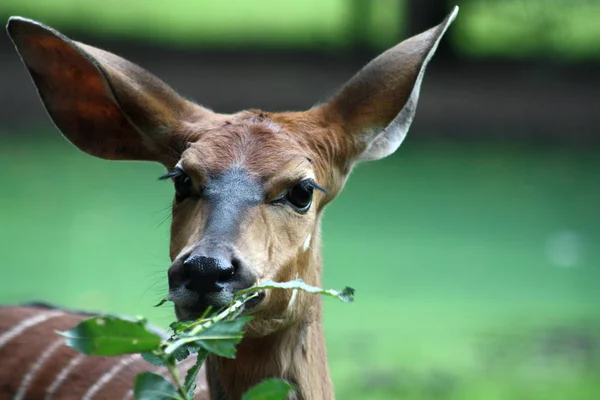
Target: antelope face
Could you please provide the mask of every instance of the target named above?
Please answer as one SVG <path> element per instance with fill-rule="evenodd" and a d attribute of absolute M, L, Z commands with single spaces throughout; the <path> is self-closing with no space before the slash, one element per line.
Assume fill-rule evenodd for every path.
<path fill-rule="evenodd" d="M 231 115 L 217 114 L 178 95 L 166 84 L 145 70 L 111 53 L 71 40 L 47 26 L 21 18 L 10 18 L 8 31 L 32 78 L 51 118 L 66 138 L 81 150 L 96 157 L 114 160 L 142 160 L 159 162 L 167 168 L 166 178 L 173 180 L 175 190 L 170 249 L 172 264 L 168 271 L 170 295 L 179 319 L 193 318 L 210 306 L 221 307 L 230 301 L 236 291 L 266 280 L 284 281 L 300 278 L 312 285 L 320 285 L 320 255 L 314 248 L 319 246 L 319 219 L 324 206 L 339 193 L 353 165 L 358 161 L 380 159 L 393 153 L 403 141 L 414 116 L 424 71 L 442 36 L 456 15 L 456 9 L 441 24 L 390 49 L 371 62 L 355 76 L 330 100 L 305 112 L 273 113 L 246 111 Z M 315 303 L 305 292 L 269 291 L 258 298 L 247 311 L 255 316 L 250 329 L 255 335 L 263 335 L 300 320 L 310 319 Z"/>
<path fill-rule="evenodd" d="M 266 280 L 285 281 L 301 277 L 315 283 L 316 271 L 307 271 L 311 240 L 315 237 L 319 212 L 330 183 L 316 160 L 320 158 L 309 142 L 303 141 L 279 116 L 250 111 L 215 120 L 209 124 L 201 120 L 187 126 L 194 134 L 176 165 L 165 176 L 173 180 L 176 192 L 173 207 L 170 254 L 173 262 L 169 270 L 170 299 L 174 302 L 179 319 L 192 318 L 203 312 L 207 306 L 220 307 L 231 301 L 235 292 Z M 263 316 L 270 315 L 284 318 L 289 301 L 281 298 L 271 299 L 270 292 L 265 292 L 255 301 L 249 311 Z"/>

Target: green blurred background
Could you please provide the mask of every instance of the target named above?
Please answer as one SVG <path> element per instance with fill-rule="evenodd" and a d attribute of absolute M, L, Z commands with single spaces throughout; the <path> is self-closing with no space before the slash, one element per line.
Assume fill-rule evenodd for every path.
<path fill-rule="evenodd" d="M 335 288 L 349 285 L 357 289 L 357 301 L 350 306 L 326 299 L 325 322 L 330 365 L 338 399 L 600 399 L 600 168 L 597 99 L 600 88 L 600 1 L 522 0 L 456 0 L 462 9 L 424 80 L 421 105 L 407 141 L 393 157 L 357 167 L 341 196 L 327 209 L 324 219 L 325 286 Z M 2 186 L 0 200 L 0 301 L 5 304 L 42 300 L 69 307 L 142 315 L 165 327 L 174 318 L 170 309 L 152 307 L 167 291 L 168 237 L 172 185 L 155 180 L 164 171 L 156 164 L 98 161 L 75 150 L 51 125 L 19 60 L 5 37 L 0 40 L 0 165 Z M 149 68 L 181 91 L 221 112 L 252 107 L 279 109 L 307 107 L 334 90 L 371 57 L 405 37 L 438 23 L 453 3 L 429 0 L 401 1 L 394 0 L 214 1 L 147 1 L 5 0 L 0 9 L 1 16 L 20 15 L 44 21 L 74 38 L 112 50 Z"/>

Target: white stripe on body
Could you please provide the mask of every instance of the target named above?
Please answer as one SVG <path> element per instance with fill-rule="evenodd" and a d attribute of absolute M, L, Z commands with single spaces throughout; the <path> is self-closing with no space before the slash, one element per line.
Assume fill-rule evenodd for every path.
<path fill-rule="evenodd" d="M 124 400 L 128 400 L 133 398 L 134 394 L 134 393 L 133 389 L 130 389 L 126 394 L 123 399 Z"/>
<path fill-rule="evenodd" d="M 135 354 L 128 357 L 122 359 L 112 368 L 98 379 L 88 390 L 82 398 L 82 400 L 90 400 L 112 379 L 123 369 L 128 365 L 142 357 L 138 354 Z"/>
<path fill-rule="evenodd" d="M 1 348 L 14 338 L 21 334 L 28 329 L 56 317 L 60 316 L 64 314 L 62 311 L 52 311 L 48 312 L 45 312 L 29 318 L 23 320 L 10 330 L 9 330 L 0 336 L 0 348 Z"/>
<path fill-rule="evenodd" d="M 71 372 L 80 364 L 83 362 L 86 357 L 81 354 L 79 354 L 72 358 L 65 368 L 63 368 L 52 383 L 47 390 L 45 395 L 44 400 L 50 400 L 54 394 L 66 379 Z"/>
<path fill-rule="evenodd" d="M 19 400 L 23 399 L 33 380 L 43 365 L 60 347 L 64 345 L 66 339 L 62 338 L 52 343 L 36 361 L 29 370 L 24 376 L 17 392 L 15 395 L 14 400 Z"/>

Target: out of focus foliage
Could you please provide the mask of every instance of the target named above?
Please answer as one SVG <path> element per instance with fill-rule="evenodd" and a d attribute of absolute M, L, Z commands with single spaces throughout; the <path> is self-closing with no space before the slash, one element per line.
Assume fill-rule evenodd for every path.
<path fill-rule="evenodd" d="M 465 2 L 460 24 L 456 24 L 457 43 L 461 51 L 472 56 L 486 56 L 518 58 L 553 57 L 573 59 L 600 58 L 600 1 L 592 0 L 470 0 Z"/>
<path fill-rule="evenodd" d="M 405 36 L 406 20 L 411 17 L 406 11 L 408 0 L 309 0 L 284 2 L 277 0 L 242 0 L 212 1 L 180 0 L 169 2 L 157 0 L 134 1 L 106 0 L 99 2 L 83 2 L 79 0 L 4 0 L 0 15 L 20 15 L 36 19 L 66 29 L 80 30 L 113 37 L 155 41 L 177 46 L 230 47 L 253 46 L 257 48 L 289 47 L 293 48 L 340 49 L 351 47 L 359 34 L 361 43 L 365 43 L 377 50 L 390 46 Z M 588 0 L 451 0 L 445 2 L 448 9 L 455 4 L 461 6 L 460 21 L 453 29 L 452 40 L 459 53 L 472 57 L 543 58 L 587 59 L 600 57 L 600 1 Z"/>

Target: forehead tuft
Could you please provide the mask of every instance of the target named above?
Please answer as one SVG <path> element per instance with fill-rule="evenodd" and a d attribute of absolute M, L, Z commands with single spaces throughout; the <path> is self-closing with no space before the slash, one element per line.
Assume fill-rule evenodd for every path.
<path fill-rule="evenodd" d="M 266 179 L 276 174 L 281 167 L 292 160 L 299 157 L 310 157 L 309 149 L 301 144 L 285 126 L 272 120 L 267 113 L 252 110 L 233 115 L 223 120 L 218 126 L 204 127 L 194 127 L 197 133 L 196 138 L 182 156 L 182 160 L 186 169 L 199 169 L 211 175 L 219 175 L 236 166 L 242 166 L 252 175 L 260 179 Z"/>

